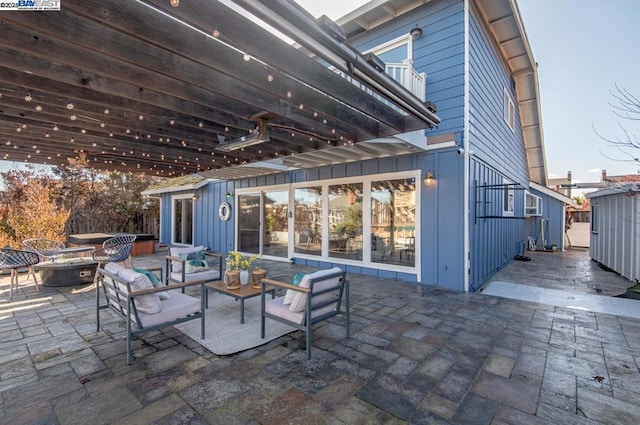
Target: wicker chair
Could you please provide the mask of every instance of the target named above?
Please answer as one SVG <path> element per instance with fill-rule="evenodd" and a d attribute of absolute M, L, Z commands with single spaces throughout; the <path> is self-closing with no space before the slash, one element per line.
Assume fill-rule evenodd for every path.
<path fill-rule="evenodd" d="M 18 288 L 18 275 L 19 269 L 28 268 L 28 273 L 27 278 L 31 273 L 37 289 L 40 290 L 33 266 L 39 262 L 41 257 L 35 252 L 5 248 L 0 250 L 0 269 L 11 269 L 10 299 L 12 299 L 14 287 L 14 284 L 17 292 Z"/>
<path fill-rule="evenodd" d="M 65 249 L 65 244 L 61 242 L 54 240 L 42 238 L 35 238 L 31 239 L 27 239 L 22 242 L 26 250 L 37 253 L 40 257 L 40 261 L 48 260 L 55 261 L 55 258 L 63 255 L 60 251 L 61 249 Z"/>
<path fill-rule="evenodd" d="M 97 267 L 98 269 L 108 263 L 124 263 L 126 266 L 126 260 L 129 259 L 131 268 L 133 270 L 133 261 L 131 257 L 131 252 L 136 236 L 134 235 L 123 235 L 108 239 L 103 243 L 103 247 L 95 250 L 92 254 L 93 260 L 97 262 Z M 94 281 L 94 286 L 97 282 L 98 278 L 98 273 L 95 274 Z"/>
<path fill-rule="evenodd" d="M 111 260 L 111 262 L 125 262 L 126 266 L 126 259 L 129 259 L 130 265 L 133 270 L 133 261 L 131 256 L 131 252 L 133 248 L 136 239 L 136 235 L 124 234 L 123 235 L 119 235 L 104 241 L 102 246 L 108 253 L 111 248 L 113 257 L 118 257 L 124 254 L 124 252 L 128 249 L 126 258 L 121 260 Z"/>

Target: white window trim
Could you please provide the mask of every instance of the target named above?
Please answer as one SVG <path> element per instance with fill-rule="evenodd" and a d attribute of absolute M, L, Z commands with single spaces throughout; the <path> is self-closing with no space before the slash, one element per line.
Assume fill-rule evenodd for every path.
<path fill-rule="evenodd" d="M 537 216 L 542 216 L 543 202 L 542 198 L 536 195 L 532 194 L 526 190 L 524 198 L 524 214 L 526 217 Z M 532 207 L 527 206 L 527 201 L 531 198 L 536 200 L 535 212 L 531 212 Z"/>
<path fill-rule="evenodd" d="M 294 189 L 315 186 L 322 187 L 323 207 L 323 241 L 322 252 L 327 253 L 328 245 L 326 251 L 324 245 L 328 240 L 328 186 L 352 183 L 363 183 L 363 231 L 370 229 L 371 223 L 370 211 L 371 199 L 371 182 L 386 179 L 415 179 L 415 192 L 416 214 L 415 235 L 421 235 L 421 195 L 423 188 L 420 169 L 404 172 L 377 174 L 344 178 L 319 180 L 292 183 L 288 185 L 265 186 L 246 188 L 236 190 L 236 205 L 238 195 L 243 194 L 274 190 L 274 188 L 289 188 L 290 205 L 294 205 Z M 289 231 L 289 243 L 290 255 L 297 258 L 363 267 L 381 270 L 398 271 L 410 274 L 415 274 L 419 283 L 421 275 L 421 261 L 419 261 L 421 250 L 421 239 L 416 236 L 415 249 L 415 267 L 402 266 L 371 262 L 371 238 L 363 238 L 363 257 L 361 261 L 330 257 L 326 255 L 315 256 L 298 253 L 294 254 L 292 246 L 293 238 L 293 231 Z M 294 228 L 295 212 L 293 208 L 289 210 L 293 213 L 289 218 L 289 230 Z"/>
<path fill-rule="evenodd" d="M 515 204 L 515 190 L 513 186 L 513 182 L 505 178 L 503 178 L 504 191 L 502 197 L 502 216 L 514 216 Z M 510 209 L 509 204 L 508 199 L 511 198 Z"/>
<path fill-rule="evenodd" d="M 171 196 L 171 219 L 170 240 L 172 245 L 181 246 L 193 246 L 193 239 L 195 236 L 195 202 L 192 206 L 192 244 L 184 244 L 175 242 L 175 200 L 180 199 L 193 199 L 196 193 L 187 193 L 185 194 L 179 194 Z"/>
<path fill-rule="evenodd" d="M 503 94 L 503 118 L 512 132 L 515 132 L 515 105 L 511 96 L 505 86 L 503 89 L 504 96 Z"/>
<path fill-rule="evenodd" d="M 369 53 L 373 53 L 377 56 L 383 54 L 388 51 L 392 50 L 404 44 L 407 44 L 407 59 L 413 61 L 413 40 L 409 33 L 408 35 L 403 35 L 367 50 L 363 52 L 364 54 Z"/>

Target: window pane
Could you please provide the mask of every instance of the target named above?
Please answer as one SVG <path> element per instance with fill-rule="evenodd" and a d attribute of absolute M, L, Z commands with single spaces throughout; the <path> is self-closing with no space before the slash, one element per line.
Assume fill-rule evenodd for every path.
<path fill-rule="evenodd" d="M 411 266 L 415 266 L 415 216 L 416 212 L 415 197 L 415 179 L 400 179 L 394 180 L 373 181 L 371 189 L 371 258 L 373 262 Z"/>
<path fill-rule="evenodd" d="M 328 213 L 329 229 L 329 257 L 344 258 L 356 260 L 362 260 L 363 235 L 362 228 L 362 211 L 363 189 L 362 183 L 357 183 L 353 184 L 348 184 L 329 186 L 329 209 Z"/>
<path fill-rule="evenodd" d="M 260 194 L 251 194 L 247 195 L 238 195 L 238 251 L 256 254 L 259 253 L 260 235 Z"/>
<path fill-rule="evenodd" d="M 279 191 L 277 192 L 266 192 L 264 195 L 265 221 L 265 236 L 263 250 L 263 255 L 270 255 L 287 258 L 288 254 L 288 191 Z"/>
<path fill-rule="evenodd" d="M 296 253 L 301 253 L 315 255 L 321 255 L 322 217 L 322 188 L 318 186 L 309 188 L 297 188 L 294 192 L 295 223 L 294 244 L 294 249 Z"/>
<path fill-rule="evenodd" d="M 193 228 L 193 200 L 186 198 L 174 199 L 173 209 L 174 221 L 173 237 L 174 237 L 173 243 L 182 244 L 192 244 L 193 242 L 192 236 Z"/>

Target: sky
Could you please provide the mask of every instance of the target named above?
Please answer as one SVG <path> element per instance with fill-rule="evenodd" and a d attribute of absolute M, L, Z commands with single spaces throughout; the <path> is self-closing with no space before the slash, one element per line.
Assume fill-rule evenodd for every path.
<path fill-rule="evenodd" d="M 610 139 L 625 138 L 620 125 L 640 138 L 640 121 L 630 122 L 615 115 L 613 105 L 616 101 L 611 92 L 615 92 L 617 86 L 640 98 L 640 0 L 517 0 L 525 30 L 535 59 L 538 64 L 538 75 L 547 167 L 549 178 L 565 177 L 568 171 L 572 172 L 574 182 L 598 182 L 603 168 L 610 175 L 633 174 L 640 172 L 640 163 L 634 163 L 628 158 L 640 157 L 640 150 L 628 150 L 626 154 L 610 146 L 598 134 Z M 325 14 L 334 20 L 363 4 L 367 0 L 296 0 L 316 17 Z M 0 172 L 14 164 L 0 161 Z"/>

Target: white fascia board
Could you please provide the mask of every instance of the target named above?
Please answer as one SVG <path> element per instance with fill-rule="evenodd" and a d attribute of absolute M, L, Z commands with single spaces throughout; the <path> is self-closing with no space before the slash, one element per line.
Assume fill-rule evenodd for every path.
<path fill-rule="evenodd" d="M 575 202 L 571 198 L 565 195 L 548 188 L 542 185 L 538 184 L 534 182 L 529 182 L 529 187 L 534 190 L 535 190 L 569 205 L 573 204 Z"/>

